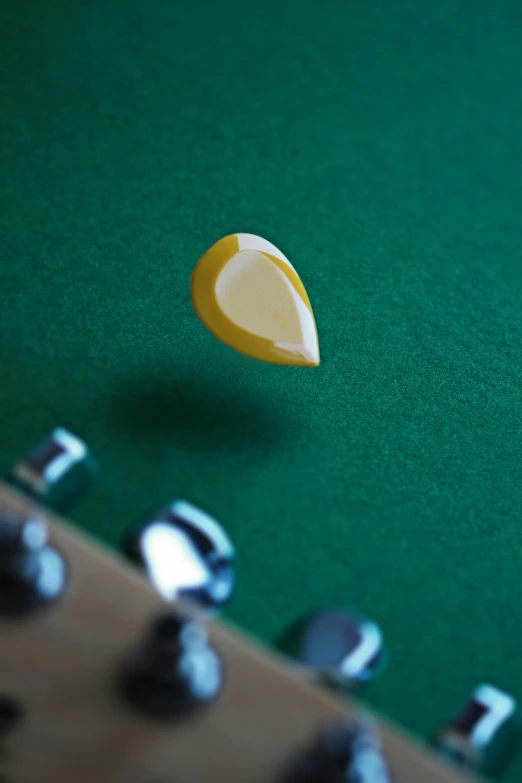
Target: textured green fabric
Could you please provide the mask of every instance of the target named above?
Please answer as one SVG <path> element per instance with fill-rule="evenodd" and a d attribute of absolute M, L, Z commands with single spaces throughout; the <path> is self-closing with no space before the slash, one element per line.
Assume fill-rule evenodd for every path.
<path fill-rule="evenodd" d="M 58 423 L 85 437 L 102 464 L 98 483 L 76 514 L 77 522 L 111 544 L 148 509 L 180 495 L 217 514 L 238 544 L 240 582 L 228 615 L 268 641 L 305 610 L 325 604 L 353 605 L 382 623 L 391 652 L 390 668 L 368 692 L 368 701 L 422 736 L 428 736 L 479 680 L 486 679 L 522 697 L 522 477 L 521 454 L 522 420 L 522 6 L 519 0 L 393 0 L 265 0 L 257 3 L 229 0 L 3 0 L 0 8 L 1 464 L 6 466 Z M 229 351 L 206 332 L 192 311 L 188 290 L 191 268 L 207 247 L 228 232 L 256 232 L 277 244 L 295 264 L 309 292 L 321 337 L 322 365 L 313 371 L 266 366 Z M 521 780 L 522 758 L 503 780 Z"/>

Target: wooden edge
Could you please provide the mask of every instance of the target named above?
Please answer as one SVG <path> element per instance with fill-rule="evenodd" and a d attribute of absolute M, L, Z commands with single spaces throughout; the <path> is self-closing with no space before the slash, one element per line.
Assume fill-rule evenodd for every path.
<path fill-rule="evenodd" d="M 114 684 L 122 656 L 139 638 L 148 622 L 167 606 L 138 572 L 85 536 L 0 483 L 0 510 L 43 515 L 50 527 L 52 543 L 64 554 L 71 573 L 67 593 L 57 605 L 24 620 L 3 622 L 0 650 L 0 693 L 16 698 L 26 711 L 23 723 L 4 743 L 0 761 L 0 772 L 12 783 L 93 783 L 217 783 L 276 783 L 288 758 L 314 735 L 319 724 L 332 719 L 358 717 L 362 708 L 355 702 L 338 699 L 301 677 L 295 667 L 264 649 L 228 623 L 208 621 L 210 635 L 225 664 L 225 689 L 215 703 L 193 718 L 172 724 L 156 723 L 134 712 L 122 701 Z M 382 744 L 396 783 L 463 783 L 470 779 L 439 760 L 389 722 L 377 717 Z"/>

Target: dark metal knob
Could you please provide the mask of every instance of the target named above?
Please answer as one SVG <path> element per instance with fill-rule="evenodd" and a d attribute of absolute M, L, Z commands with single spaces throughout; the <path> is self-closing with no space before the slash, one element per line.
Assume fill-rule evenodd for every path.
<path fill-rule="evenodd" d="M 25 517 L 4 513 L 0 518 L 0 614 L 19 614 L 34 610 L 58 599 L 64 590 L 66 582 L 66 564 L 60 553 L 48 543 L 47 527 L 44 521 L 37 517 Z"/>
<path fill-rule="evenodd" d="M 0 740 L 17 728 L 23 717 L 23 710 L 18 701 L 11 697 L 6 695 L 0 695 Z"/>
<path fill-rule="evenodd" d="M 292 760 L 283 777 L 283 783 L 393 783 L 388 765 L 380 749 L 378 739 L 371 726 L 359 723 L 338 722 L 323 727 L 315 739 Z"/>
<path fill-rule="evenodd" d="M 212 701 L 221 690 L 223 675 L 221 659 L 210 645 L 204 628 L 194 621 L 175 614 L 167 614 L 158 619 L 149 630 L 143 642 L 124 662 L 121 684 L 126 697 L 135 707 L 151 716 L 169 718 L 179 717 Z"/>

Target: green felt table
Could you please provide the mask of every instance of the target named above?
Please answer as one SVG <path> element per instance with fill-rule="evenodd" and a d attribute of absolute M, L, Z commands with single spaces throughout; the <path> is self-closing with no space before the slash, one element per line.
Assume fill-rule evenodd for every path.
<path fill-rule="evenodd" d="M 522 699 L 522 463 L 522 98 L 522 7 L 518 1 L 323 0 L 319 2 L 214 0 L 3 0 L 0 9 L 0 358 L 1 464 L 5 467 L 59 423 L 86 439 L 100 463 L 99 479 L 74 516 L 77 523 L 113 546 L 146 511 L 181 496 L 216 514 L 238 545 L 238 587 L 227 615 L 270 644 L 293 619 L 314 606 L 347 605 L 367 613 L 382 625 L 391 654 L 388 668 L 366 693 L 369 703 L 425 738 L 458 706 L 477 682 L 487 680 Z M 214 241 L 235 230 L 260 234 L 279 246 L 300 273 L 315 311 L 323 360 L 317 369 L 297 369 L 261 364 L 224 347 L 203 328 L 190 306 L 189 279 L 195 262 Z M 513 783 L 522 777 L 522 757 L 502 779 Z"/>

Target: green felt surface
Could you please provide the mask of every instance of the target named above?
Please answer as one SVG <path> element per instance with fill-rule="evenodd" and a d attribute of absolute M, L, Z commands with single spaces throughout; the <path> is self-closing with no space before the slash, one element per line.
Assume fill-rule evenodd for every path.
<path fill-rule="evenodd" d="M 382 624 L 391 653 L 389 669 L 367 694 L 369 702 L 424 737 L 449 715 L 476 682 L 485 678 L 522 698 L 522 478 L 521 455 L 522 415 L 522 7 L 519 1 L 421 0 L 265 0 L 257 4 L 233 0 L 3 0 L 0 9 L 0 358 L 1 464 L 7 466 L 57 423 L 86 438 L 103 466 L 94 491 L 76 512 L 78 523 L 112 544 L 147 510 L 180 495 L 217 514 L 238 546 L 238 591 L 228 615 L 268 641 L 275 639 L 287 624 L 312 606 L 346 604 L 368 613 Z M 215 341 L 194 316 L 188 294 L 191 269 L 206 247 L 234 230 L 258 233 L 279 245 L 294 263 L 310 295 L 320 334 L 322 365 L 314 371 L 267 366 L 236 354 Z M 503 780 L 513 783 L 522 777 L 522 755 Z"/>

